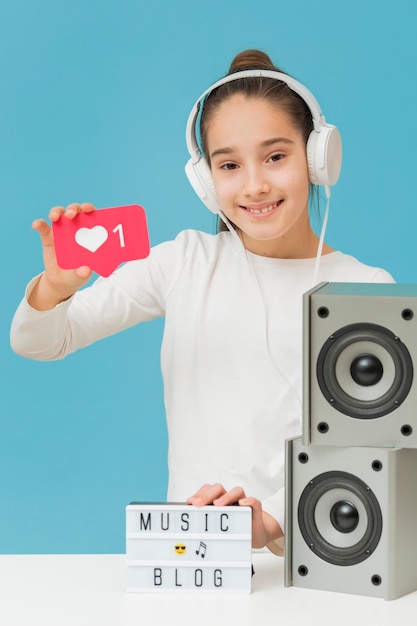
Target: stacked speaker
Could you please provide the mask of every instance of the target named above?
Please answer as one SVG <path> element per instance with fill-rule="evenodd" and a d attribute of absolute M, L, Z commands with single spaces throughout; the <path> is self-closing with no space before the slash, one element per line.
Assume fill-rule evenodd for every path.
<path fill-rule="evenodd" d="M 414 371 L 417 360 L 417 285 L 322 283 L 303 295 L 303 436 L 286 442 L 286 474 L 285 585 L 394 599 L 417 589 L 417 388 Z"/>

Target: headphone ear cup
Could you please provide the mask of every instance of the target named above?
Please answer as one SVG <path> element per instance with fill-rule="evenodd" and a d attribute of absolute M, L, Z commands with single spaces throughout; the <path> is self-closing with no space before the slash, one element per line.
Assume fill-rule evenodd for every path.
<path fill-rule="evenodd" d="M 335 126 L 328 124 L 323 124 L 318 131 L 312 131 L 307 142 L 307 157 L 310 182 L 314 184 L 323 185 L 334 185 L 338 180 L 340 173 L 342 161 L 342 143 L 340 134 L 338 130 Z"/>
<path fill-rule="evenodd" d="M 201 157 L 195 164 L 191 158 L 187 163 L 185 167 L 185 171 L 189 181 L 194 190 L 210 211 L 216 214 L 220 213 L 221 209 L 218 203 L 211 172 L 205 157 Z"/>

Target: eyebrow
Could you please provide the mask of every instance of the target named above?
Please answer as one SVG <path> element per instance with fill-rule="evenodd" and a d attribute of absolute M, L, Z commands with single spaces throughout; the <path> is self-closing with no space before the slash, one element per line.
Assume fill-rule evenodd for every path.
<path fill-rule="evenodd" d="M 291 144 L 295 144 L 294 140 L 284 137 L 274 137 L 266 140 L 261 143 L 261 147 L 268 147 L 280 143 Z M 224 147 L 226 148 L 220 148 L 213 151 L 210 155 L 210 159 L 212 159 L 216 156 L 230 154 L 234 152 L 234 148 L 230 148 Z"/>

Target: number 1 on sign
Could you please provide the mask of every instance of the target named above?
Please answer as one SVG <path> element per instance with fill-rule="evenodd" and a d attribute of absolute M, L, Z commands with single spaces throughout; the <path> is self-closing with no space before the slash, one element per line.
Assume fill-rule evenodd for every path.
<path fill-rule="evenodd" d="M 124 237 L 123 228 L 122 224 L 118 224 L 113 230 L 112 232 L 115 233 L 119 232 L 118 233 L 119 235 L 120 247 L 123 248 L 125 247 L 125 242 Z"/>

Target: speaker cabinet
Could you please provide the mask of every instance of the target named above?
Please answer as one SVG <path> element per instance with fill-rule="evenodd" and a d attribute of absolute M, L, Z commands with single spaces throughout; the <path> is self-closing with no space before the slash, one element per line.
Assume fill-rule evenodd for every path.
<path fill-rule="evenodd" d="M 304 294 L 303 309 L 303 439 L 305 444 L 356 446 L 360 445 L 417 448 L 417 395 L 414 368 L 417 361 L 417 285 L 350 283 L 323 283 Z"/>
<path fill-rule="evenodd" d="M 417 449 L 321 446 L 304 446 L 301 437 L 286 441 L 286 500 L 285 551 L 285 585 L 393 599 L 417 589 Z"/>

